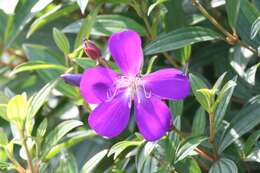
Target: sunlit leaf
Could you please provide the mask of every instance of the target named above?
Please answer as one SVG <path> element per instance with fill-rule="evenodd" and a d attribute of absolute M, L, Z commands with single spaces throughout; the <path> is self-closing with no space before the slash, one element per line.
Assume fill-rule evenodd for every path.
<path fill-rule="evenodd" d="M 230 173 L 238 173 L 238 169 L 236 165 L 232 160 L 225 158 L 221 158 L 221 159 L 215 162 L 211 167 L 209 171 L 209 173 L 227 173 L 225 172 Z"/>
<path fill-rule="evenodd" d="M 53 31 L 53 37 L 56 44 L 62 52 L 66 55 L 70 52 L 70 45 L 68 40 L 65 34 L 60 31 L 56 28 L 54 28 Z"/>
<path fill-rule="evenodd" d="M 85 10 L 87 6 L 89 0 L 77 0 L 77 2 L 80 8 L 82 14 L 86 13 L 85 12 Z"/>
<path fill-rule="evenodd" d="M 178 49 L 186 46 L 189 45 L 200 42 L 213 40 L 217 40 L 221 39 L 221 36 L 217 33 L 207 28 L 199 27 L 184 27 L 186 28 L 181 28 L 176 30 L 160 36 L 155 40 L 150 43 L 145 47 L 144 52 L 147 55 L 149 55 L 164 52 Z"/>
<path fill-rule="evenodd" d="M 219 147 L 218 149 L 218 153 L 222 153 L 225 149 L 237 139 L 252 129 L 257 125 L 259 125 L 260 121 L 260 117 L 259 115 L 260 109 L 259 104 L 255 103 L 247 106 L 242 109 L 230 123 L 229 127 L 224 134 Z"/>
<path fill-rule="evenodd" d="M 199 136 L 197 137 L 192 137 L 187 139 L 181 143 L 179 145 L 176 151 L 175 161 L 174 162 L 176 163 L 180 161 L 188 156 L 190 156 L 195 148 L 208 138 L 200 136 Z"/>
<path fill-rule="evenodd" d="M 68 120 L 61 123 L 56 127 L 49 133 L 48 134 L 45 139 L 43 145 L 42 153 L 44 158 L 45 156 L 50 149 L 60 141 L 60 139 L 70 131 L 75 128 L 80 126 L 84 124 L 83 123 L 77 120 Z"/>
<path fill-rule="evenodd" d="M 17 95 L 10 100 L 7 105 L 7 117 L 10 122 L 15 124 L 16 125 L 22 130 L 25 124 L 24 125 L 27 116 L 28 110 L 28 104 L 25 97 L 21 95 Z"/>
<path fill-rule="evenodd" d="M 119 142 L 112 146 L 110 150 L 109 149 L 108 157 L 114 154 L 114 160 L 127 148 L 133 146 L 137 146 L 141 144 L 143 142 L 141 141 L 123 141 Z"/>
<path fill-rule="evenodd" d="M 79 172 L 82 173 L 88 173 L 94 170 L 95 168 L 100 162 L 107 154 L 108 151 L 109 150 L 105 149 L 101 151 L 96 154 L 89 160 L 85 163 L 81 171 Z"/>
<path fill-rule="evenodd" d="M 12 75 L 22 72 L 36 70 L 51 69 L 55 69 L 60 70 L 64 72 L 66 69 L 66 67 L 61 65 L 55 64 L 51 64 L 46 62 L 40 61 L 30 61 L 32 62 L 27 62 L 19 65 L 15 67 L 11 73 L 9 74 Z"/>

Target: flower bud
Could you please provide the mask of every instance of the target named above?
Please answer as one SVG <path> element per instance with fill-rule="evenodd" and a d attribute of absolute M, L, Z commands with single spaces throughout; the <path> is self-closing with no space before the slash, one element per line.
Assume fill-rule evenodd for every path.
<path fill-rule="evenodd" d="M 85 52 L 88 56 L 94 60 L 95 60 L 101 57 L 101 50 L 96 46 L 94 42 L 88 40 L 84 40 L 83 44 L 83 48 Z"/>
<path fill-rule="evenodd" d="M 82 74 L 63 74 L 59 77 L 63 78 L 64 81 L 69 84 L 74 86 L 78 86 L 78 87 L 80 86 L 80 82 L 81 80 Z"/>

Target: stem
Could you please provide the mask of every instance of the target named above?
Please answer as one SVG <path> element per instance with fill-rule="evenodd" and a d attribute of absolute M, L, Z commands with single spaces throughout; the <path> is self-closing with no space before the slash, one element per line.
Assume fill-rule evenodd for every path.
<path fill-rule="evenodd" d="M 235 31 L 233 31 L 233 34 L 232 34 L 225 29 L 215 18 L 210 15 L 204 7 L 200 4 L 198 0 L 192 0 L 193 5 L 211 22 L 215 27 L 223 33 L 226 37 L 225 41 L 229 44 L 232 45 L 237 44 L 237 43 L 253 52 L 254 54 L 258 55 L 258 51 L 248 45 L 240 40 Z"/>
<path fill-rule="evenodd" d="M 211 156 L 207 154 L 207 153 L 200 149 L 196 147 L 194 150 L 201 156 L 206 159 L 212 161 L 216 160 Z"/>
<path fill-rule="evenodd" d="M 14 165 L 16 169 L 19 173 L 26 173 L 26 171 L 13 157 L 9 152 L 8 150 L 5 150 L 9 159 Z"/>
<path fill-rule="evenodd" d="M 209 114 L 210 128 L 209 143 L 213 143 L 215 138 L 215 134 L 214 119 L 214 112 L 210 112 Z"/>
<path fill-rule="evenodd" d="M 21 136 L 22 140 L 22 144 L 25 149 L 26 154 L 27 158 L 27 163 L 29 167 L 31 173 L 35 173 L 34 170 L 34 168 L 31 156 L 27 145 L 25 135 L 24 137 L 23 131 L 20 131 Z"/>
<path fill-rule="evenodd" d="M 198 0 L 192 0 L 193 5 L 208 19 L 211 23 L 227 37 L 226 40 L 229 44 L 236 44 L 234 43 L 238 42 L 238 37 L 233 35 L 227 31 L 224 27 L 222 27 L 216 19 L 210 15 L 204 7 L 200 4 Z"/>

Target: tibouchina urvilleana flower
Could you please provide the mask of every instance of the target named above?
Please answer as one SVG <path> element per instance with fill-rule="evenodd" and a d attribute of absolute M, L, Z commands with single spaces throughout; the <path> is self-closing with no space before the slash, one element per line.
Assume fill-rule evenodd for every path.
<path fill-rule="evenodd" d="M 163 69 L 146 75 L 141 75 L 140 73 L 143 61 L 143 55 L 141 45 L 141 39 L 137 33 L 131 30 L 116 33 L 111 36 L 108 43 L 110 52 L 115 62 L 121 70 L 122 74 L 118 74 L 109 68 L 99 67 L 88 68 L 82 75 L 80 83 L 80 91 L 86 102 L 99 105 L 89 114 L 88 121 L 91 128 L 95 130 L 98 135 L 110 138 L 117 136 L 127 127 L 130 115 L 131 106 L 134 106 L 134 114 L 136 122 L 140 132 L 147 141 L 154 141 L 159 139 L 170 129 L 172 122 L 172 117 L 168 107 L 162 99 L 176 100 L 180 100 L 186 97 L 189 93 L 190 88 L 188 78 L 179 70 L 172 68 Z"/>

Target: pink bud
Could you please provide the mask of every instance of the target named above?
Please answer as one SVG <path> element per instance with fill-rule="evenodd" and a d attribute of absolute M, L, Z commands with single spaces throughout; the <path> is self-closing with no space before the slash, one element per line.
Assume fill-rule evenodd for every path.
<path fill-rule="evenodd" d="M 94 60 L 95 60 L 101 57 L 101 50 L 96 46 L 94 42 L 88 40 L 84 40 L 83 44 L 83 48 L 85 52 L 88 56 Z"/>

